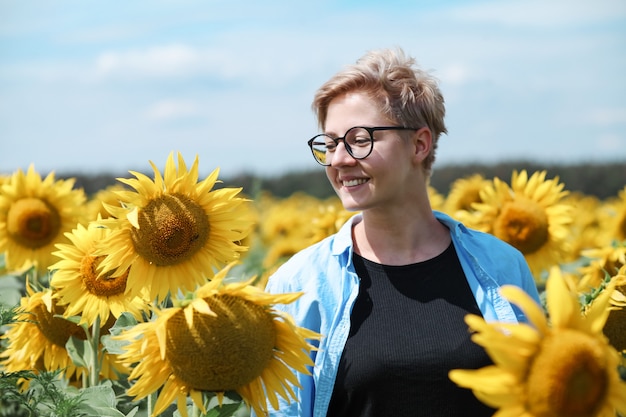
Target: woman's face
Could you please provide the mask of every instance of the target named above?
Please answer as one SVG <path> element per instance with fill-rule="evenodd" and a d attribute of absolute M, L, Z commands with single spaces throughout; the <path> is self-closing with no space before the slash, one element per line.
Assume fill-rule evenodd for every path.
<path fill-rule="evenodd" d="M 361 211 L 373 208 L 382 208 L 409 203 L 412 196 L 410 191 L 415 181 L 415 143 L 411 138 L 418 131 L 406 130 L 384 130 L 375 132 L 372 153 L 364 159 L 358 160 L 348 154 L 343 141 L 339 142 L 332 156 L 331 165 L 326 168 L 327 177 L 347 210 Z M 325 133 L 335 138 L 344 136 L 349 129 L 355 126 L 375 127 L 380 126 L 395 126 L 399 124 L 390 121 L 382 114 L 376 102 L 363 92 L 355 91 L 337 97 L 330 102 L 327 113 Z"/>

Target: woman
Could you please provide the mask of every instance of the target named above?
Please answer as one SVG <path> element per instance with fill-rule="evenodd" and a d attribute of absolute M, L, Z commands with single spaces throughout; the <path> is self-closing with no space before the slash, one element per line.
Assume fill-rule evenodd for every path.
<path fill-rule="evenodd" d="M 447 378 L 448 370 L 478 368 L 490 364 L 490 359 L 482 348 L 472 342 L 463 318 L 467 313 L 479 314 L 489 321 L 516 322 L 526 320 L 520 311 L 499 295 L 498 288 L 505 284 L 518 285 L 539 301 L 533 278 L 521 253 L 493 236 L 468 229 L 447 215 L 432 211 L 428 196 L 428 184 L 439 136 L 446 132 L 444 101 L 436 81 L 401 50 L 370 51 L 354 65 L 342 70 L 320 87 L 315 96 L 313 107 L 323 133 L 308 141 L 315 159 L 324 166 L 329 180 L 346 209 L 357 212 L 338 233 L 296 254 L 268 280 L 267 292 L 304 292 L 297 302 L 282 307 L 298 324 L 323 334 L 314 358 L 315 365 L 311 376 L 298 375 L 301 387 L 295 389 L 299 402 L 282 405 L 276 416 L 486 416 L 495 412 L 478 401 L 469 390 L 458 387 Z"/>

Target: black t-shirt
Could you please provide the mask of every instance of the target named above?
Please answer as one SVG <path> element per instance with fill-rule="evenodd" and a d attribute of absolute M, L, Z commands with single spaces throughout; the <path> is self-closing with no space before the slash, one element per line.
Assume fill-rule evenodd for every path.
<path fill-rule="evenodd" d="M 447 378 L 450 369 L 474 369 L 493 364 L 484 349 L 470 340 L 470 333 L 463 319 L 467 313 L 482 315 L 470 289 L 452 243 L 441 255 L 426 261 L 404 266 L 388 266 L 369 261 L 355 254 L 354 260 L 357 273 L 361 280 L 359 293 L 351 314 L 351 329 L 340 362 L 327 417 L 346 416 L 372 417 L 403 416 L 445 417 L 468 416 L 475 417 L 492 416 L 495 411 L 479 402 L 470 390 L 459 387 Z"/>

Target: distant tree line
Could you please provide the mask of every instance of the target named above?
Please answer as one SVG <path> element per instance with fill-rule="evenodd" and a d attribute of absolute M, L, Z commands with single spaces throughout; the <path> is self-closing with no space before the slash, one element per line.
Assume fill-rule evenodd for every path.
<path fill-rule="evenodd" d="M 563 164 L 548 165 L 523 161 L 492 164 L 460 164 L 440 166 L 435 165 L 430 184 L 439 192 L 445 195 L 449 192 L 451 185 L 455 180 L 475 174 L 480 174 L 489 179 L 497 177 L 509 184 L 513 170 L 527 170 L 529 176 L 536 171 L 547 171 L 546 178 L 553 178 L 557 176 L 564 185 L 564 190 L 575 191 L 603 199 L 614 196 L 626 186 L 626 162 Z M 283 175 L 271 177 L 258 177 L 253 175 L 243 174 L 224 181 L 225 185 L 243 187 L 245 192 L 252 195 L 259 191 L 266 191 L 278 197 L 287 197 L 296 192 L 303 192 L 319 198 L 331 197 L 334 193 L 326 177 L 324 169 L 320 167 L 319 169 L 287 173 Z"/>
<path fill-rule="evenodd" d="M 455 164 L 435 166 L 430 184 L 440 193 L 446 195 L 455 180 L 475 174 L 480 174 L 489 179 L 497 177 L 509 184 L 513 170 L 520 171 L 526 169 L 530 176 L 535 171 L 547 171 L 546 178 L 550 179 L 558 176 L 565 189 L 571 192 L 578 192 L 603 199 L 617 195 L 626 185 L 626 161 L 595 163 L 553 164 L 544 164 L 527 161 L 512 161 L 492 164 L 473 163 L 469 164 Z M 244 173 L 227 178 L 221 178 L 222 183 L 215 187 L 242 187 L 245 194 L 253 198 L 261 192 L 267 192 L 279 198 L 285 198 L 296 192 L 302 192 L 322 199 L 335 195 L 326 178 L 324 168 L 292 172 L 274 176 L 262 176 Z M 116 175 L 108 173 L 93 174 L 67 173 L 62 175 L 58 174 L 57 178 L 76 178 L 76 187 L 82 187 L 89 196 L 100 190 L 116 182 L 115 177 L 129 178 L 130 174 L 126 173 Z M 151 178 L 153 173 L 146 173 Z"/>

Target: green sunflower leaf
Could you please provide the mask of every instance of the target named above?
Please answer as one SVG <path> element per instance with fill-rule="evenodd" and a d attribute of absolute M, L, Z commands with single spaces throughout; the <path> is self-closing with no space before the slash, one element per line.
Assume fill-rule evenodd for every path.
<path fill-rule="evenodd" d="M 79 339 L 72 335 L 68 340 L 66 344 L 66 349 L 73 363 L 78 367 L 83 367 L 89 369 L 89 366 L 92 362 L 92 357 L 93 353 L 90 345 L 88 341 Z"/>
<path fill-rule="evenodd" d="M 106 351 L 112 354 L 121 354 L 125 352 L 124 347 L 130 342 L 126 341 L 112 339 L 111 336 L 119 335 L 125 330 L 133 328 L 138 322 L 130 313 L 124 312 L 120 316 L 109 330 L 110 335 L 105 335 L 101 337 L 101 341 Z"/>
<path fill-rule="evenodd" d="M 80 406 L 79 411 L 87 415 L 93 416 L 110 417 L 133 417 L 137 412 L 139 407 L 136 407 L 127 414 L 123 413 L 116 408 L 116 395 L 113 389 L 110 381 L 106 381 L 99 385 L 81 389 L 81 398 L 83 401 Z"/>

